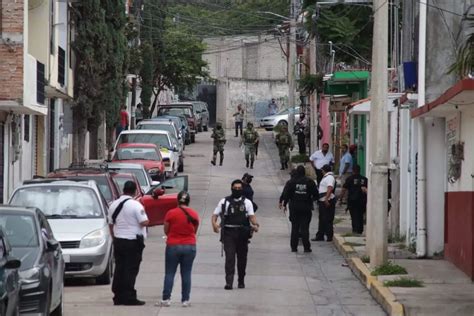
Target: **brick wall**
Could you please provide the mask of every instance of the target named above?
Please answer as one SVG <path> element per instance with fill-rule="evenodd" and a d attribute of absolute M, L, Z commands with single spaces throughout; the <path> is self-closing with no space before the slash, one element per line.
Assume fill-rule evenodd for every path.
<path fill-rule="evenodd" d="M 0 29 L 0 100 L 17 100 L 22 99 L 23 95 L 23 22 L 24 4 L 22 0 L 2 0 L 0 3 L 1 6 Z M 30 74 L 35 76 L 37 74 Z"/>

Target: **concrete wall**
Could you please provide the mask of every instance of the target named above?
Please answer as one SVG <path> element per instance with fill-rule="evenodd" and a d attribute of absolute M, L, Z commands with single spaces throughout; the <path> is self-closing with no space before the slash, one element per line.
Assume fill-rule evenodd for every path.
<path fill-rule="evenodd" d="M 51 4 L 50 0 L 45 0 L 38 6 L 28 11 L 28 53 L 32 55 L 37 60 L 45 65 L 45 71 L 48 72 L 49 60 L 50 33 L 50 18 Z"/>
<path fill-rule="evenodd" d="M 444 118 L 427 118 L 425 121 L 425 126 L 426 178 L 426 192 L 429 192 L 428 198 L 426 198 L 426 203 L 427 233 L 428 237 L 427 242 L 427 252 L 428 256 L 432 256 L 436 252 L 441 252 L 444 247 L 444 209 L 445 203 L 444 194 L 446 186 L 446 158 L 445 135 L 445 122 Z"/>
<path fill-rule="evenodd" d="M 218 81 L 217 90 L 217 118 L 224 123 L 227 128 L 232 128 L 234 125 L 234 119 L 232 115 L 236 111 L 238 104 L 242 104 L 245 111 L 244 124 L 247 122 L 256 122 L 257 118 L 262 116 L 262 111 L 266 109 L 271 98 L 275 98 L 280 108 L 284 107 L 287 103 L 288 84 L 284 81 L 264 81 L 236 79 L 229 79 L 225 81 Z"/>
<path fill-rule="evenodd" d="M 272 36 L 246 36 L 244 37 L 236 36 L 234 37 L 210 38 L 205 40 L 208 47 L 206 52 L 203 56 L 204 60 L 208 62 L 210 75 L 213 78 L 217 79 L 223 77 L 236 78 L 278 80 L 287 80 L 287 60 L 280 47 L 277 39 Z M 286 47 L 286 43 L 282 43 L 282 47 Z"/>
<path fill-rule="evenodd" d="M 461 27 L 462 16 L 459 16 L 441 11 L 434 7 L 430 6 L 427 13 L 427 31 L 426 76 L 426 94 L 427 102 L 431 102 L 439 96 L 450 87 L 455 84 L 458 79 L 454 74 L 448 74 L 448 70 L 455 60 L 455 49 L 459 42 L 455 41 Z M 474 5 L 474 0 L 459 0 L 455 1 L 449 0 L 436 1 L 436 7 L 460 14 L 461 15 L 468 9 L 469 5 Z M 461 36 L 458 40 L 462 40 Z"/>

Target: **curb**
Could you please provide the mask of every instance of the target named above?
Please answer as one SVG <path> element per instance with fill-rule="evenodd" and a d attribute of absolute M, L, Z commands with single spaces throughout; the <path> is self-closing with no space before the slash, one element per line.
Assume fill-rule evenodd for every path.
<path fill-rule="evenodd" d="M 388 314 L 392 316 L 404 316 L 404 308 L 402 304 L 398 302 L 395 296 L 388 287 L 386 287 L 374 276 L 372 276 L 370 271 L 360 258 L 356 257 L 357 253 L 351 246 L 345 245 L 345 239 L 339 234 L 335 234 L 333 240 L 334 244 L 338 250 L 348 262 L 350 268 L 356 276 L 367 288 L 376 301 L 377 301 Z"/>

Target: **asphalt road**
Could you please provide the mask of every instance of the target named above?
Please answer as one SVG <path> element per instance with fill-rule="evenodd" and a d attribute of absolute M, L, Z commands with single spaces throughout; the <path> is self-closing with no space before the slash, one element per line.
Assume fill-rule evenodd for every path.
<path fill-rule="evenodd" d="M 313 254 L 304 254 L 301 249 L 297 254 L 290 252 L 289 239 L 289 223 L 285 215 L 277 207 L 278 199 L 284 182 L 288 177 L 287 173 L 278 171 L 278 155 L 270 132 L 263 132 L 259 155 L 253 170 L 245 169 L 242 150 L 238 147 L 238 140 L 229 132 L 226 146 L 224 166 L 215 168 L 210 164 L 212 145 L 209 132 L 197 134 L 196 143 L 186 147 L 185 174 L 189 175 L 189 189 L 191 196 L 191 206 L 199 212 L 202 222 L 198 234 L 198 254 L 194 264 L 190 308 L 182 308 L 180 302 L 180 277 L 176 277 L 172 307 L 155 307 L 154 304 L 160 300 L 163 283 L 165 243 L 161 226 L 151 228 L 136 286 L 139 298 L 148 302 L 144 307 L 113 306 L 110 286 L 98 286 L 86 280 L 75 280 L 65 285 L 65 315 L 207 315 L 362 315 L 367 316 L 386 315 L 347 267 L 343 266 L 344 260 L 330 242 L 313 243 Z M 220 198 L 230 194 L 230 184 L 233 179 L 241 177 L 245 171 L 254 175 L 255 200 L 259 207 L 257 215 L 262 230 L 255 236 L 250 245 L 246 282 L 246 289 L 224 290 L 224 260 L 221 256 L 221 248 L 218 235 L 212 232 L 210 217 Z M 316 219 L 314 215 L 311 234 L 315 234 Z"/>

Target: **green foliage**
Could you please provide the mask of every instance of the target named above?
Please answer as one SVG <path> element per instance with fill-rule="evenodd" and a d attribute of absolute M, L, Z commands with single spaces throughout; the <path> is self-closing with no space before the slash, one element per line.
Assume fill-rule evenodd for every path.
<path fill-rule="evenodd" d="M 323 79 L 323 75 L 321 74 L 312 74 L 306 73 L 308 74 L 305 74 L 300 78 L 298 82 L 299 90 L 304 93 L 308 95 L 312 94 L 315 91 L 319 93 L 323 92 L 324 86 Z"/>
<path fill-rule="evenodd" d="M 449 69 L 449 73 L 454 73 L 461 78 L 465 78 L 470 74 L 474 73 L 474 33 L 471 33 L 461 45 L 458 50 L 456 61 L 453 63 Z M 466 20 L 468 21 L 469 28 L 474 28 L 474 18 L 472 17 L 466 16 Z"/>
<path fill-rule="evenodd" d="M 344 245 L 354 247 L 363 246 L 365 245 L 361 243 L 351 242 L 345 242 Z"/>
<path fill-rule="evenodd" d="M 123 1 L 109 0 L 105 1 L 95 0 L 84 0 L 78 4 L 76 10 L 70 11 L 76 13 L 77 27 L 76 39 L 72 45 L 76 58 L 75 81 L 75 105 L 74 110 L 75 120 L 82 123 L 87 122 L 86 129 L 93 130 L 97 128 L 105 115 L 106 121 L 111 127 L 117 120 L 119 109 L 124 100 L 124 81 L 127 68 L 128 55 L 125 28 L 126 24 Z"/>
<path fill-rule="evenodd" d="M 366 255 L 365 255 L 361 257 L 361 261 L 364 263 L 370 263 L 370 257 Z"/>
<path fill-rule="evenodd" d="M 175 5 L 170 8 L 170 16 L 175 18 L 175 21 L 188 30 L 188 32 L 200 37 L 220 36 L 227 35 L 244 34 L 257 33 L 272 29 L 277 25 L 282 24 L 282 18 L 261 12 L 268 11 L 285 16 L 289 15 L 289 0 L 263 0 L 241 1 L 231 1 L 229 0 L 209 2 L 199 1 L 180 0 L 174 1 Z"/>
<path fill-rule="evenodd" d="M 406 241 L 406 236 L 402 235 L 401 237 L 399 234 L 389 234 L 388 239 L 388 243 L 402 243 Z"/>
<path fill-rule="evenodd" d="M 336 216 L 333 222 L 334 225 L 336 225 L 342 222 L 343 222 L 343 218 L 337 217 Z"/>
<path fill-rule="evenodd" d="M 291 157 L 291 162 L 294 163 L 305 163 L 310 161 L 309 158 L 309 156 L 305 154 L 299 154 Z"/>
<path fill-rule="evenodd" d="M 423 282 L 419 280 L 402 277 L 398 279 L 394 280 L 390 280 L 384 281 L 384 286 L 389 287 L 424 287 L 424 283 Z"/>
<path fill-rule="evenodd" d="M 403 267 L 399 265 L 394 264 L 390 261 L 388 261 L 388 262 L 377 267 L 372 271 L 371 275 L 375 276 L 384 275 L 392 275 L 407 274 L 407 270 Z"/>
<path fill-rule="evenodd" d="M 371 60 L 372 36 L 373 32 L 372 7 L 346 4 L 339 5 L 327 6 L 323 5 L 318 8 L 316 25 L 310 18 L 306 20 L 305 27 L 310 34 L 317 36 L 319 42 L 324 43 L 332 42 L 338 47 L 335 47 L 337 63 L 341 61 L 351 63 L 360 58 L 359 54 L 365 59 Z M 316 0 L 305 0 L 303 6 L 308 13 L 307 16 L 311 17 L 316 9 Z"/>

